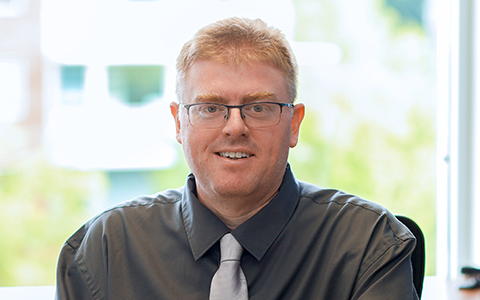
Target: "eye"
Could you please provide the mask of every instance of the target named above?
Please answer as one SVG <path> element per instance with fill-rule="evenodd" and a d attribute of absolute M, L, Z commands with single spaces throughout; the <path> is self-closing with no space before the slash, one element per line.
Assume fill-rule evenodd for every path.
<path fill-rule="evenodd" d="M 265 110 L 265 106 L 260 104 L 257 104 L 253 106 L 252 109 L 254 112 L 259 113 L 264 112 Z"/>
<path fill-rule="evenodd" d="M 258 115 L 265 115 L 273 113 L 275 107 L 268 103 L 252 103 L 249 107 L 248 105 L 247 111 L 250 113 Z"/>
<path fill-rule="evenodd" d="M 216 106 L 206 106 L 204 110 L 209 113 L 214 113 L 218 111 L 220 109 Z"/>
<path fill-rule="evenodd" d="M 199 108 L 199 112 L 202 114 L 209 115 L 221 113 L 223 109 L 221 108 L 223 107 L 213 104 L 204 104 L 206 105 L 201 105 Z"/>

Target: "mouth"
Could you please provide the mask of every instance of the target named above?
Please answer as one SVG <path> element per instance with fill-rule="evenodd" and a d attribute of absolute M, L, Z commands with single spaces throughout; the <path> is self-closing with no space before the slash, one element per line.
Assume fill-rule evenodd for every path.
<path fill-rule="evenodd" d="M 251 154 L 248 154 L 244 152 L 218 152 L 217 154 L 222 157 L 235 160 L 238 159 L 248 158 L 252 156 Z"/>

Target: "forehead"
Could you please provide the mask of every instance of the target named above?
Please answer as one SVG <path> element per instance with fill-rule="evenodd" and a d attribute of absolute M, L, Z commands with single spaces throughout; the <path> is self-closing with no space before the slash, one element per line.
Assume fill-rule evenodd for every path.
<path fill-rule="evenodd" d="M 242 64 L 237 66 L 218 62 L 211 60 L 197 60 L 190 68 L 186 77 L 186 87 L 185 94 L 187 102 L 206 102 L 204 101 L 199 101 L 207 95 L 209 97 L 214 95 L 217 101 L 232 103 L 252 102 L 252 98 L 248 95 L 269 95 L 269 101 L 273 99 L 280 102 L 288 102 L 288 96 L 285 78 L 283 73 L 279 69 L 267 64 L 254 62 L 247 64 Z"/>

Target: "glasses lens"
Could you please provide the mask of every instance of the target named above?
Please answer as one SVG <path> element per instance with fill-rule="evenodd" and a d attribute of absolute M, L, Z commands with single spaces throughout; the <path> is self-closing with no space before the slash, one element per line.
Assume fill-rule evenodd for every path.
<path fill-rule="evenodd" d="M 257 128 L 273 126 L 278 124 L 280 119 L 281 113 L 281 106 L 277 104 L 271 103 L 253 103 L 247 105 L 243 107 L 243 113 L 245 116 L 245 121 L 248 126 L 252 128 Z"/>
<path fill-rule="evenodd" d="M 190 122 L 193 126 L 205 128 L 214 128 L 221 127 L 224 123 L 224 118 L 227 113 L 227 109 L 224 105 L 210 104 L 199 104 L 190 106 L 189 111 L 189 116 Z"/>

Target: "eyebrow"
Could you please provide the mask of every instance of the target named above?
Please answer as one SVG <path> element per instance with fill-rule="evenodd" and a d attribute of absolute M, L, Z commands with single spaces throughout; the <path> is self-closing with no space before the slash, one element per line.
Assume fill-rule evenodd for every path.
<path fill-rule="evenodd" d="M 243 104 L 244 103 L 249 103 L 254 102 L 260 100 L 276 100 L 277 98 L 275 94 L 270 92 L 262 91 L 259 92 L 257 92 L 245 95 L 242 99 Z M 195 103 L 227 103 L 228 101 L 223 97 L 216 93 L 207 93 L 203 94 L 200 94 L 195 97 Z"/>
<path fill-rule="evenodd" d="M 215 93 L 207 93 L 205 94 L 200 94 L 195 97 L 195 103 L 225 103 L 226 101 L 224 98 L 219 95 Z"/>
<path fill-rule="evenodd" d="M 254 102 L 260 100 L 275 100 L 277 99 L 276 95 L 270 92 L 262 91 L 261 92 L 257 92 L 252 94 L 248 94 L 242 98 L 243 102 L 243 103 L 247 103 Z"/>

